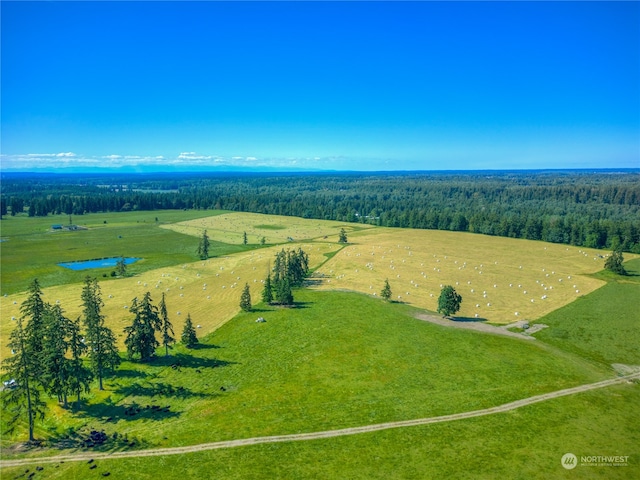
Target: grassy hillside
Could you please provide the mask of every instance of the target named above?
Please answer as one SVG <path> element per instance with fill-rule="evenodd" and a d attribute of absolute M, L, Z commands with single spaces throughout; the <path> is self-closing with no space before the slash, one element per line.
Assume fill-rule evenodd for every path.
<path fill-rule="evenodd" d="M 413 319 L 407 306 L 385 303 L 359 294 L 297 291 L 298 309 L 268 308 L 258 312 L 240 315 L 216 331 L 200 349 L 192 351 L 178 350 L 170 360 L 161 359 L 151 365 L 123 364 L 123 375 L 107 382 L 107 393 L 95 394 L 88 409 L 57 424 L 51 420 L 47 423 L 50 433 L 61 434 L 66 427 L 85 425 L 128 434 L 149 445 L 174 446 L 229 439 L 330 429 L 469 411 L 605 378 L 608 371 L 589 366 L 572 356 L 559 355 L 538 343 L 449 329 Z M 128 417 L 122 411 L 133 403 L 170 405 L 172 414 L 157 418 L 152 416 Z M 266 319 L 266 323 L 255 323 L 258 314 Z M 182 363 L 182 369 L 169 368 L 172 363 Z M 104 421 L 110 417 L 117 419 L 116 423 Z"/>

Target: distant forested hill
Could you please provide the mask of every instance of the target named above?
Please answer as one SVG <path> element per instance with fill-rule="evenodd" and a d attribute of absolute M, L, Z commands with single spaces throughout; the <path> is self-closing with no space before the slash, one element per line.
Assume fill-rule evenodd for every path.
<path fill-rule="evenodd" d="M 600 171 L 437 172 L 337 173 L 176 173 L 134 174 L 32 174 L 2 173 L 1 215 L 11 215 L 24 212 L 33 217 L 61 213 L 79 215 L 93 212 L 166 209 L 221 209 L 354 222 L 365 222 L 383 226 L 464 231 L 600 248 L 622 246 L 623 250 L 640 253 L 640 170 L 616 172 Z"/>

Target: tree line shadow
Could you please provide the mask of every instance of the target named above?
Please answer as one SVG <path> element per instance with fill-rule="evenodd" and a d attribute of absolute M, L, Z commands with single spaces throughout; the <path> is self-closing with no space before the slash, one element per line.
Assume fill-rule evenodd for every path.
<path fill-rule="evenodd" d="M 188 388 L 181 386 L 176 387 L 168 383 L 150 383 L 147 385 L 141 385 L 138 383 L 121 387 L 115 390 L 115 393 L 129 397 L 127 396 L 147 397 L 151 398 L 158 397 L 169 397 L 181 399 L 192 398 L 203 398 L 210 397 L 211 395 L 199 392 L 195 392 Z"/>
<path fill-rule="evenodd" d="M 166 405 L 150 404 L 141 404 L 135 402 L 125 405 L 118 405 L 92 404 L 87 406 L 77 414 L 82 418 L 89 417 L 107 423 L 123 420 L 129 421 L 133 420 L 144 419 L 159 421 L 171 418 L 176 418 L 180 416 L 181 412 L 172 411 L 170 406 Z"/>
<path fill-rule="evenodd" d="M 487 322 L 486 318 L 464 317 L 459 317 L 455 316 L 457 317 L 449 317 L 450 320 L 454 322 L 465 323 L 480 323 Z"/>
<path fill-rule="evenodd" d="M 198 357 L 181 353 L 180 353 L 166 357 L 159 357 L 153 360 L 151 364 L 157 366 L 171 367 L 173 369 L 178 370 L 182 368 L 189 368 L 197 370 L 211 368 L 218 368 L 236 364 L 238 362 L 231 362 L 223 360 Z"/>

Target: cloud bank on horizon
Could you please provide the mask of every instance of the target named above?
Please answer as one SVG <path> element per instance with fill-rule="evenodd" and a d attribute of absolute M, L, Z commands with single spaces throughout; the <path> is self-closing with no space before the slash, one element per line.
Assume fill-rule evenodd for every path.
<path fill-rule="evenodd" d="M 567 168 L 640 168 L 640 2 L 3 2 L 0 31 L 2 44 L 0 167 L 3 171 L 102 169 L 178 170 L 183 169 L 436 170 Z"/>

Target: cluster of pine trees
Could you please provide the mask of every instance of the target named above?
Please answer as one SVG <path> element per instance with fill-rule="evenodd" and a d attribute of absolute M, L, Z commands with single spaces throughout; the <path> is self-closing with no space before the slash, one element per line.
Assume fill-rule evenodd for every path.
<path fill-rule="evenodd" d="M 5 406 L 13 415 L 9 422 L 12 426 L 22 416 L 27 415 L 29 428 L 29 440 L 33 442 L 33 426 L 36 417 L 44 417 L 45 405 L 41 396 L 43 392 L 57 398 L 67 408 L 69 397 L 73 395 L 80 402 L 81 394 L 88 391 L 93 380 L 98 379 L 99 389 L 103 389 L 102 381 L 105 376 L 113 372 L 120 362 L 115 335 L 105 324 L 101 310 L 103 305 L 97 280 L 87 277 L 81 294 L 83 309 L 82 318 L 68 319 L 59 304 L 49 304 L 43 300 L 41 286 L 36 278 L 28 288 L 28 296 L 21 306 L 21 315 L 17 320 L 8 345 L 12 355 L 4 360 L 3 369 L 9 379 L 4 397 Z"/>
<path fill-rule="evenodd" d="M 150 293 L 146 292 L 142 299 L 134 298 L 129 311 L 135 315 L 132 324 L 124 329 L 126 335 L 125 344 L 127 351 L 127 355 L 130 360 L 136 358 L 143 362 L 151 361 L 158 347 L 162 345 L 165 350 L 165 356 L 168 356 L 170 345 L 176 342 L 173 327 L 169 319 L 164 292 L 158 306 L 154 305 Z M 191 349 L 198 342 L 191 318 L 189 313 L 181 336 L 182 342 Z M 161 342 L 156 337 L 156 333 L 160 334 Z"/>
<path fill-rule="evenodd" d="M 10 336 L 8 346 L 12 354 L 3 361 L 4 377 L 8 379 L 4 384 L 3 401 L 6 411 L 12 414 L 8 424 L 14 426 L 17 420 L 26 416 L 28 420 L 29 440 L 34 441 L 33 431 L 36 418 L 45 418 L 45 404 L 41 395 L 46 394 L 56 398 L 66 409 L 72 396 L 80 403 L 82 393 L 89 393 L 92 381 L 97 380 L 99 389 L 103 391 L 103 378 L 114 373 L 121 361 L 113 331 L 105 325 L 105 317 L 102 313 L 103 302 L 97 279 L 86 277 L 81 295 L 83 309 L 81 317 L 74 319 L 67 318 L 60 304 L 51 304 L 44 301 L 41 287 L 37 279 L 30 284 L 27 297 L 20 307 L 21 316 L 16 319 L 16 325 Z M 175 342 L 173 328 L 169 320 L 164 293 L 159 306 L 155 306 L 148 291 L 141 300 L 134 298 L 130 311 L 135 315 L 132 324 L 124 329 L 127 336 L 125 342 L 129 359 L 137 357 L 142 361 L 151 361 L 157 347 L 164 345 L 166 356 L 171 344 Z M 189 314 L 181 336 L 182 341 L 189 349 L 199 343 Z M 160 333 L 161 343 L 156 339 L 156 332 Z"/>
<path fill-rule="evenodd" d="M 262 301 L 268 304 L 276 303 L 282 305 L 288 306 L 294 303 L 292 288 L 302 286 L 303 281 L 309 272 L 308 256 L 300 247 L 297 250 L 283 249 L 276 254 L 273 269 L 268 274 L 265 280 L 262 295 Z"/>

